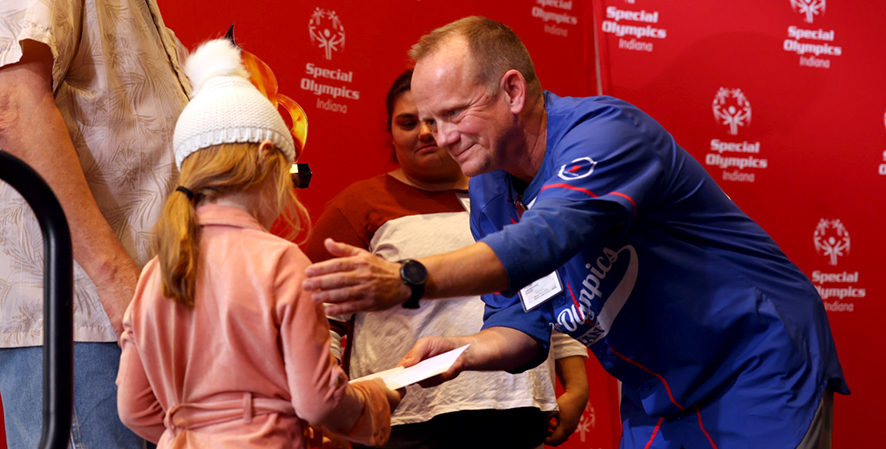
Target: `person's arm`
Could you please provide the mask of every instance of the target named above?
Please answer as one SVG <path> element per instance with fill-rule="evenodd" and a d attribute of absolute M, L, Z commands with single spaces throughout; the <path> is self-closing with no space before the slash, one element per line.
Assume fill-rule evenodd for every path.
<path fill-rule="evenodd" d="M 552 332 L 551 341 L 551 351 L 555 359 L 554 366 L 557 377 L 563 387 L 564 392 L 557 399 L 559 410 L 550 424 L 546 444 L 556 446 L 565 442 L 576 429 L 589 398 L 589 388 L 585 363 L 588 357 L 588 348 L 570 336 L 559 332 Z"/>
<path fill-rule="evenodd" d="M 330 353 L 329 328 L 322 307 L 313 303 L 301 290 L 302 272 L 308 264 L 307 258 L 296 249 L 286 252 L 278 264 L 278 272 L 274 283 L 278 286 L 275 296 L 279 301 L 277 308 L 283 355 L 289 390 L 292 394 L 292 404 L 298 416 L 313 425 L 322 426 L 353 441 L 371 445 L 383 445 L 390 433 L 390 412 L 399 402 L 401 394 L 386 388 L 380 380 L 350 383 L 347 376 Z"/>
<path fill-rule="evenodd" d="M 563 394 L 557 397 L 557 401 L 559 410 L 554 421 L 554 426 L 549 427 L 549 434 L 546 438 L 545 445 L 557 446 L 565 442 L 578 426 L 582 414 L 588 402 L 589 396 L 589 388 L 585 363 L 586 357 L 578 356 L 569 356 L 555 360 L 555 368 L 557 376 L 564 390 Z"/>
<path fill-rule="evenodd" d="M 537 355 L 541 348 L 537 340 L 518 330 L 505 327 L 491 327 L 471 336 L 455 337 L 425 337 L 418 340 L 414 346 L 400 361 L 398 365 L 408 367 L 428 358 L 470 344 L 471 346 L 465 350 L 447 371 L 420 384 L 425 387 L 437 385 L 457 377 L 460 372 L 468 370 L 483 371 L 509 370 L 525 365 Z"/>
<path fill-rule="evenodd" d="M 520 223 L 488 235 L 481 241 L 455 251 L 418 259 L 427 268 L 428 278 L 422 300 L 505 292 L 511 297 L 519 289 L 561 266 L 589 241 L 593 240 L 622 218 L 626 212 L 619 204 L 605 201 L 590 206 L 589 201 L 554 199 L 536 205 L 526 213 Z M 409 298 L 411 291 L 401 280 L 399 272 L 400 264 L 383 260 L 361 249 L 327 239 L 325 243 L 326 249 L 337 258 L 313 265 L 306 271 L 305 290 L 311 291 L 315 303 L 327 303 L 327 312 L 331 314 L 384 310 L 403 303 Z M 507 270 L 503 261 L 508 261 Z M 539 248 L 547 248 L 545 253 Z"/>
<path fill-rule="evenodd" d="M 399 272 L 401 265 L 373 255 L 366 250 L 327 239 L 325 243 L 327 251 L 338 258 L 312 265 L 306 271 L 307 278 L 303 285 L 304 290 L 311 291 L 315 303 L 327 303 L 326 313 L 333 315 L 364 311 L 384 310 L 403 303 L 409 298 L 412 290 L 402 282 Z M 483 294 L 508 289 L 508 280 L 503 265 L 489 246 L 481 242 L 455 251 L 418 259 L 426 268 L 429 274 L 422 300 Z"/>
<path fill-rule="evenodd" d="M 24 54 L 20 62 L 0 68 L 0 149 L 21 159 L 39 173 L 58 197 L 70 227 L 74 258 L 95 284 L 103 307 L 118 335 L 122 334 L 122 321 L 124 312 L 133 295 L 139 271 L 135 263 L 127 253 L 100 210 L 89 188 L 64 120 L 55 103 L 52 90 L 52 70 L 53 60 L 50 50 L 46 45 L 30 41 L 23 41 Z"/>
<path fill-rule="evenodd" d="M 117 399 L 118 413 L 122 423 L 141 437 L 154 443 L 158 442 L 166 428 L 163 422 L 164 411 L 149 382 L 141 359 L 135 343 L 131 327 L 130 310 L 126 315 L 123 325 L 124 330 L 120 337 L 120 343 L 122 351 L 116 383 L 117 387 Z"/>

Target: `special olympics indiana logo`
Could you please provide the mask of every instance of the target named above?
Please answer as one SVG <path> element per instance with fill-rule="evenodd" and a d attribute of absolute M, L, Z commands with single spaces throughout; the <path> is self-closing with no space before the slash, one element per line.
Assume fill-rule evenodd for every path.
<path fill-rule="evenodd" d="M 587 438 L 587 434 L 593 429 L 596 428 L 596 417 L 595 410 L 592 404 L 589 401 L 588 403 L 583 411 L 575 431 L 579 434 L 581 442 L 585 442 Z"/>
<path fill-rule="evenodd" d="M 739 88 L 732 89 L 721 87 L 717 93 L 713 101 L 713 113 L 716 121 L 723 125 L 729 126 L 729 134 L 733 135 L 737 135 L 739 126 L 746 126 L 750 124 L 751 118 L 751 106 L 744 94 Z"/>
<path fill-rule="evenodd" d="M 794 11 L 804 15 L 804 21 L 808 23 L 813 23 L 814 15 L 823 15 L 826 7 L 826 0 L 790 0 L 790 3 Z"/>
<path fill-rule="evenodd" d="M 325 51 L 325 57 L 328 61 L 332 59 L 332 52 L 342 50 L 345 44 L 345 30 L 340 20 L 335 11 L 321 10 L 318 6 L 311 16 L 309 23 L 309 30 L 311 43 Z"/>
<path fill-rule="evenodd" d="M 815 248 L 817 253 L 829 258 L 829 265 L 837 266 L 838 258 L 849 254 L 850 249 L 850 237 L 848 232 L 845 227 L 839 219 L 827 220 L 829 219 L 821 219 L 816 228 L 813 236 Z"/>

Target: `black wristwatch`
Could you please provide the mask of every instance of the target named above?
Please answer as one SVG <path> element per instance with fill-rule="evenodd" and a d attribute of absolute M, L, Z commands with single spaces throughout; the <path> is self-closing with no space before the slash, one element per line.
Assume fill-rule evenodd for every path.
<path fill-rule="evenodd" d="M 423 296 L 425 284 L 428 278 L 428 274 L 426 268 L 418 261 L 410 259 L 400 260 L 401 267 L 400 270 L 401 281 L 411 288 L 411 296 L 406 302 L 402 304 L 402 307 L 410 309 L 416 309 L 420 307 L 419 303 L 419 299 Z"/>

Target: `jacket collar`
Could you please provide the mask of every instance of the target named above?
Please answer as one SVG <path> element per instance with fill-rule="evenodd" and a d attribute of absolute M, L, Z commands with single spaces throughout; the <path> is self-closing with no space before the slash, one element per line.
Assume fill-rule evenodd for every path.
<path fill-rule="evenodd" d="M 212 204 L 209 204 L 198 207 L 196 211 L 198 224 L 201 226 L 214 225 L 228 226 L 267 231 L 257 220 L 253 215 L 241 209 L 231 206 Z"/>

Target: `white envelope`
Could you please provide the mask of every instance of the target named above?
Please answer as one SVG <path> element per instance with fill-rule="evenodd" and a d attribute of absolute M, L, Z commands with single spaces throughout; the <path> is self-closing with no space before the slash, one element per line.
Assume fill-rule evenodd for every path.
<path fill-rule="evenodd" d="M 381 378 L 389 389 L 395 390 L 442 373 L 448 370 L 456 360 L 470 345 L 469 344 L 421 361 L 417 364 L 407 368 L 401 367 L 397 367 L 369 375 L 356 379 L 352 379 L 351 382 Z"/>

